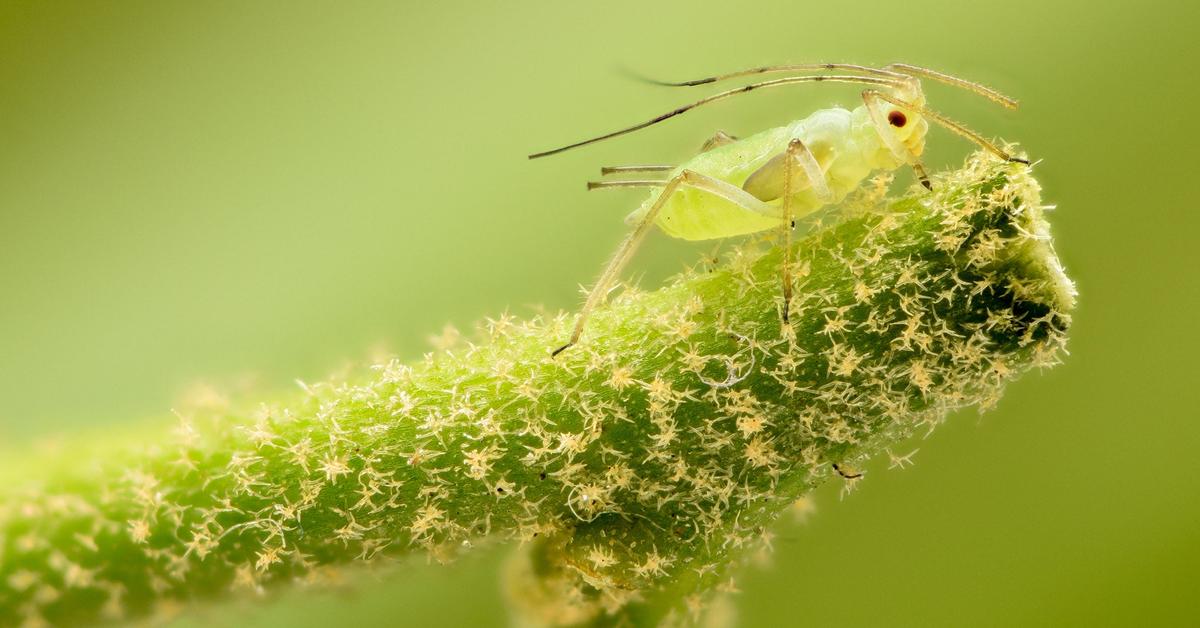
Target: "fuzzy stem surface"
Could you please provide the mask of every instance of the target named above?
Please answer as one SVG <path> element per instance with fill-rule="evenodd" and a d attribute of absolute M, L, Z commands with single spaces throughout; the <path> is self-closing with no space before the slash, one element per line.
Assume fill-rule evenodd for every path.
<path fill-rule="evenodd" d="M 529 625 L 659 625 L 697 622 L 787 506 L 841 470 L 847 474 L 888 445 L 939 424 L 956 408 L 993 406 L 1006 383 L 1027 370 L 1059 363 L 1075 294 L 1053 251 L 1036 181 L 1025 167 L 976 154 L 964 167 L 935 178 L 935 191 L 911 190 L 900 199 L 884 199 L 884 186 L 864 190 L 795 245 L 790 324 L 783 324 L 778 248 L 742 246 L 721 266 L 687 272 L 655 292 L 628 289 L 595 314 L 581 343 L 552 360 L 548 351 L 569 332 L 570 315 L 490 319 L 477 338 L 409 363 L 393 358 L 254 403 L 207 402 L 182 410 L 175 428 L 35 459 L 35 481 L 6 482 L 0 492 L 0 624 L 81 623 L 142 617 L 238 592 L 256 595 L 284 585 L 319 585 L 337 567 L 391 560 L 420 550 L 444 560 L 483 540 L 512 540 L 523 548 L 505 577 L 515 614 Z"/>

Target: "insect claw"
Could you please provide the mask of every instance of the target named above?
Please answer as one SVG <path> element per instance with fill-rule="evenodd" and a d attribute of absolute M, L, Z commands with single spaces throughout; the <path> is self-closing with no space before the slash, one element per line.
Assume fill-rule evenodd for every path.
<path fill-rule="evenodd" d="M 1032 165 L 1028 159 L 1017 157 L 1008 157 L 1006 161 L 1028 165 Z"/>
<path fill-rule="evenodd" d="M 926 170 L 921 162 L 916 162 L 911 165 L 915 175 L 920 182 L 927 190 L 932 191 L 933 187 Z"/>
<path fill-rule="evenodd" d="M 573 342 L 569 342 L 554 350 L 551 354 L 551 358 L 553 358 L 574 344 Z"/>

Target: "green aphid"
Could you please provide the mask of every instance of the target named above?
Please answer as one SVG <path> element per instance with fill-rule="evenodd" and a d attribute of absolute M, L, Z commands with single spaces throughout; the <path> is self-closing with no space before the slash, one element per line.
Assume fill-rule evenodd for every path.
<path fill-rule="evenodd" d="M 601 169 L 604 175 L 624 173 L 664 173 L 664 179 L 589 182 L 588 188 L 647 187 L 654 191 L 626 220 L 634 226 L 600 277 L 581 310 L 569 341 L 552 352 L 554 356 L 578 342 L 590 313 L 599 305 L 654 223 L 669 236 L 687 240 L 710 240 L 779 229 L 782 233 L 786 251 L 782 261 L 783 319 L 787 323 L 792 290 L 790 247 L 794 220 L 841 201 L 875 171 L 891 171 L 908 164 L 925 187 L 932 187 L 921 161 L 929 121 L 937 123 L 1005 160 L 1028 164 L 1027 159 L 1013 156 L 975 132 L 927 108 L 920 78 L 926 78 L 969 90 L 1012 110 L 1018 102 L 985 86 L 928 69 L 905 64 L 892 64 L 879 68 L 848 64 L 829 63 L 768 66 L 668 85 L 678 87 L 703 85 L 738 77 L 778 72 L 811 73 L 758 82 L 715 94 L 635 125 L 559 148 L 530 155 L 533 160 L 646 128 L 705 104 L 759 89 L 811 82 L 855 83 L 869 86 L 861 93 L 864 104 L 850 111 L 839 107 L 819 110 L 803 119 L 740 139 L 719 131 L 703 145 L 701 152 L 681 165 L 614 166 Z M 846 74 L 821 74 L 835 70 Z"/>

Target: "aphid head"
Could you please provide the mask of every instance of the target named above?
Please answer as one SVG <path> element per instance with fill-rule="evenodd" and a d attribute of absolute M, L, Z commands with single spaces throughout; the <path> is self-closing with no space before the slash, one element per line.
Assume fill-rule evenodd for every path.
<path fill-rule="evenodd" d="M 925 138 L 928 128 L 928 123 L 922 113 L 887 103 L 883 103 L 888 106 L 884 111 L 884 115 L 887 122 L 887 131 L 893 134 L 896 139 L 915 156 L 920 156 L 923 152 L 925 144 Z"/>

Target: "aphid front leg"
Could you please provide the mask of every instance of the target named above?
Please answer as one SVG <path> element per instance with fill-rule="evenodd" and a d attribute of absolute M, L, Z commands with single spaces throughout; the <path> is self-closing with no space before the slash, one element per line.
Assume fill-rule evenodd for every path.
<path fill-rule="evenodd" d="M 791 258 L 792 254 L 792 236 L 794 227 L 792 223 L 793 173 L 795 166 L 799 165 L 804 171 L 810 185 L 821 200 L 828 202 L 832 197 L 823 172 L 813 154 L 801 140 L 797 138 L 789 142 L 783 165 L 783 176 L 782 221 L 780 226 L 784 235 L 784 245 L 781 275 L 783 290 L 783 304 L 782 319 L 785 324 L 789 322 L 790 305 L 793 287 Z"/>
<path fill-rule="evenodd" d="M 616 253 L 589 294 L 579 314 L 569 341 L 551 353 L 552 358 L 579 341 L 590 314 L 604 299 L 608 291 L 645 237 L 668 200 L 682 186 L 692 187 L 757 213 L 765 213 L 770 210 L 767 206 L 732 184 L 685 169 L 678 175 L 666 182 L 656 181 L 609 182 L 629 184 L 639 186 L 665 186 L 650 208 L 620 245 Z M 608 186 L 591 182 L 588 189 Z"/>

